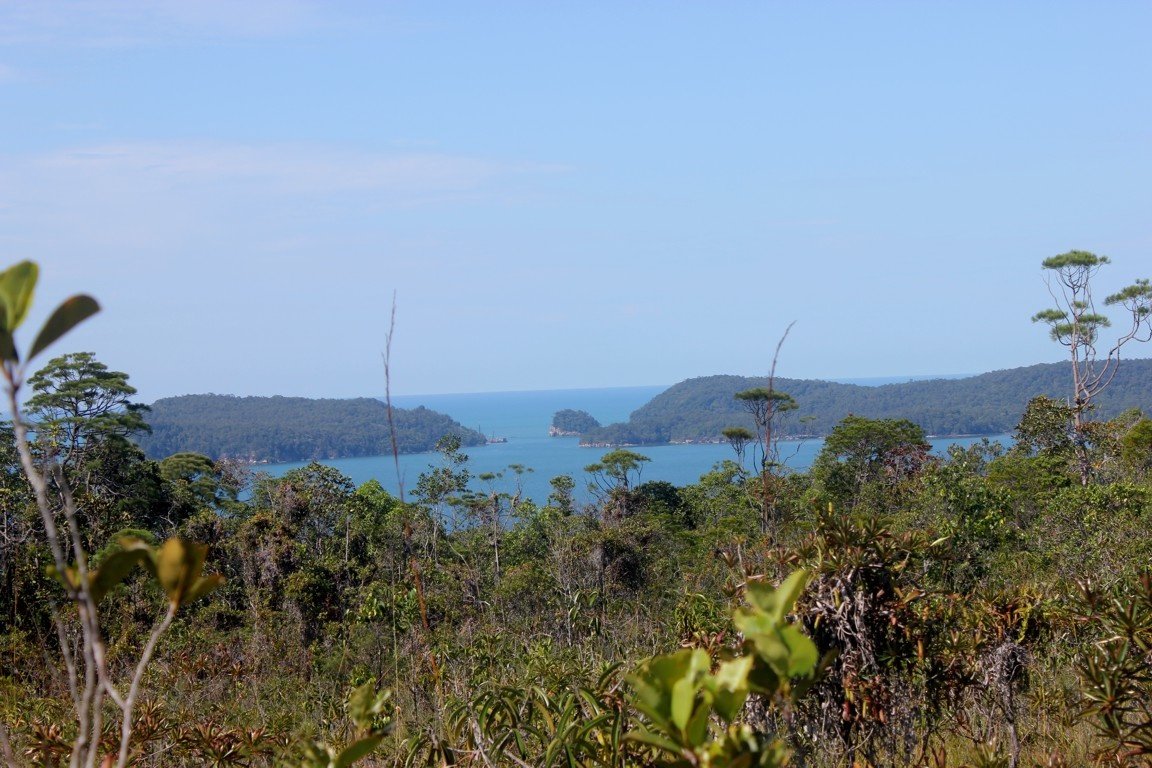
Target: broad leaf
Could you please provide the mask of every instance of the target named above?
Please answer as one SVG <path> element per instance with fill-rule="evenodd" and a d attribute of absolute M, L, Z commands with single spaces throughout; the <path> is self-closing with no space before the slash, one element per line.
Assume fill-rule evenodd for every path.
<path fill-rule="evenodd" d="M 384 738 L 380 735 L 374 735 L 354 742 L 339 753 L 332 764 L 333 768 L 346 768 L 374 751 Z"/>
<path fill-rule="evenodd" d="M 685 676 L 673 684 L 671 692 L 670 713 L 672 722 L 679 731 L 684 731 L 691 717 L 697 690 L 696 681 L 690 676 Z"/>
<path fill-rule="evenodd" d="M 103 560 L 99 568 L 89 574 L 89 591 L 93 601 L 99 603 L 110 590 L 125 579 L 132 569 L 148 555 L 145 551 L 138 549 L 116 551 Z"/>
<path fill-rule="evenodd" d="M 777 621 L 782 621 L 791 610 L 793 606 L 807 584 L 808 575 L 805 570 L 801 569 L 794 572 L 785 579 L 778 588 L 774 589 L 765 582 L 750 582 L 747 586 L 747 592 L 749 600 L 753 605 L 766 613 Z"/>
<path fill-rule="evenodd" d="M 642 728 L 630 732 L 625 736 L 625 740 L 641 743 L 677 755 L 681 755 L 681 747 L 671 740 Z"/>
<path fill-rule="evenodd" d="M 38 275 L 38 266 L 30 261 L 23 261 L 0 273 L 0 297 L 4 305 L 4 311 L 0 317 L 0 326 L 11 333 L 17 329 L 25 317 L 31 302 Z"/>
<path fill-rule="evenodd" d="M 184 604 L 187 593 L 199 582 L 208 546 L 185 541 L 174 536 L 165 542 L 156 554 L 156 576 L 170 601 L 178 606 Z"/>
<path fill-rule="evenodd" d="M 360 727 L 366 729 L 370 728 L 374 718 L 384 713 L 391 696 L 391 691 L 387 690 L 377 692 L 374 680 L 370 680 L 352 691 L 348 698 L 347 707 L 350 718 Z"/>
<path fill-rule="evenodd" d="M 728 723 L 732 722 L 740 712 L 749 693 L 748 678 L 754 659 L 750 656 L 743 656 L 720 664 L 716 674 L 711 679 L 714 695 L 714 710 Z"/>
<path fill-rule="evenodd" d="M 73 591 L 79 589 L 80 582 L 78 573 L 74 567 L 68 567 L 62 572 L 53 565 L 48 565 L 45 570 L 48 576 L 59 582 L 66 590 Z"/>
<path fill-rule="evenodd" d="M 10 331 L 4 329 L 0 329 L 0 360 L 15 362 L 19 362 L 19 356 L 16 350 L 14 340 Z"/>
<path fill-rule="evenodd" d="M 89 296 L 81 294 L 71 297 L 58 306 L 39 332 L 28 355 L 28 360 L 34 357 L 81 322 L 99 311 L 99 304 Z"/>
<path fill-rule="evenodd" d="M 187 591 L 184 595 L 180 605 L 186 605 L 213 591 L 225 583 L 225 577 L 219 574 L 212 574 L 198 579 Z"/>
<path fill-rule="evenodd" d="M 816 666 L 819 659 L 819 652 L 814 642 L 794 625 L 787 625 L 780 630 L 780 636 L 789 649 L 790 656 L 788 667 L 788 676 L 794 676 L 805 675 L 811 672 Z"/>

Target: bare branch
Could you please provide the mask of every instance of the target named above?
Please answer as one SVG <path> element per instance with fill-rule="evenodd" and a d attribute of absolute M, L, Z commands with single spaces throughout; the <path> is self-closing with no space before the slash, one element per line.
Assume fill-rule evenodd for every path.
<path fill-rule="evenodd" d="M 16 758 L 8 736 L 7 727 L 2 723 L 0 723 L 0 756 L 3 760 L 6 768 L 20 768 Z"/>
<path fill-rule="evenodd" d="M 128 753 L 133 726 L 132 717 L 133 709 L 139 694 L 142 680 L 159 638 L 170 626 L 175 616 L 178 605 L 175 601 L 171 601 L 164 617 L 154 628 L 138 662 L 127 696 L 122 707 L 122 715 L 120 749 L 116 768 L 125 768 L 128 758 Z"/>
<path fill-rule="evenodd" d="M 404 504 L 404 479 L 400 469 L 397 431 L 395 426 L 394 413 L 391 396 L 391 370 L 390 366 L 392 345 L 396 322 L 396 294 L 394 290 L 392 302 L 389 327 L 387 332 L 385 350 L 383 357 L 385 380 L 385 395 L 387 415 L 393 457 L 398 486 L 400 502 Z"/>

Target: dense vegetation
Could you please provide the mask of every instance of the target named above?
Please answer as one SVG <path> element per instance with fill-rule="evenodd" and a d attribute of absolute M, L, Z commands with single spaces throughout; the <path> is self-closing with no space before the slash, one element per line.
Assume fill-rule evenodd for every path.
<path fill-rule="evenodd" d="M 847 416 L 833 427 L 809 473 L 788 472 L 762 443 L 753 466 L 725 460 L 687 487 L 638 480 L 643 454 L 617 448 L 586 467 L 593 503 L 574 505 L 575 477 L 558 477 L 545 504 L 524 499 L 516 483 L 524 467 L 473 477 L 458 437 L 438 440 L 439 455 L 405 500 L 316 463 L 275 478 L 189 452 L 151 461 L 126 437 L 143 426 L 125 377 L 83 357 L 64 356 L 31 378 L 15 348 L 11 336 L 30 298 L 35 269 L 20 265 L 0 275 L 0 355 L 13 413 L 24 382 L 35 382 L 36 435 L 18 418 L 0 435 L 0 758 L 6 765 L 233 766 L 606 766 L 621 768 L 778 768 L 1148 766 L 1152 753 L 1152 421 L 1135 409 L 1103 421 L 1086 406 L 1037 395 L 1017 415 L 1011 449 L 987 441 L 940 457 L 930 454 L 922 427 L 907 419 Z M 770 422 L 793 402 L 769 386 L 744 391 L 743 401 L 760 405 L 754 432 L 730 437 L 738 454 L 773 433 Z M 57 337 L 96 309 L 82 301 L 51 318 L 41 336 Z"/>
<path fill-rule="evenodd" d="M 570 752 L 576 764 L 663 765 L 660 748 L 621 739 L 631 729 L 717 754 L 736 748 L 660 724 L 661 691 L 689 670 L 698 705 L 740 723 L 742 738 L 765 755 L 795 751 L 806 765 L 996 765 L 1018 749 L 1026 765 L 1060 752 L 1073 766 L 1122 751 L 1095 703 L 1094 692 L 1136 662 L 1111 657 L 1112 600 L 1136 606 L 1135 643 L 1152 636 L 1152 603 L 1137 577 L 1152 554 L 1152 422 L 1129 415 L 1102 428 L 1093 481 L 1081 486 L 1059 404 L 1038 400 L 1024 417 L 1016 448 L 982 445 L 939 459 L 929 456 L 915 424 L 855 418 L 835 429 L 811 473 L 782 475 L 771 533 L 762 532 L 759 478 L 727 462 L 688 487 L 635 482 L 636 454 L 614 451 L 589 468 L 599 500 L 583 509 L 572 506 L 570 478 L 558 478 L 547 505 L 520 499 L 513 478 L 470 478 L 467 459 L 449 442 L 406 504 L 371 482 L 357 488 L 337 472 L 318 463 L 277 478 L 248 475 L 235 466 L 184 453 L 153 463 L 120 437 L 86 432 L 82 462 L 72 472 L 88 548 L 103 552 L 127 532 L 156 541 L 176 535 L 211 544 L 209 568 L 227 581 L 176 621 L 149 676 L 139 735 L 139 765 L 266 765 L 317 740 L 343 739 L 342 699 L 348 686 L 373 681 L 394 691 L 393 736 L 381 742 L 378 765 L 412 759 L 417 764 L 499 765 L 561 765 Z M 6 438 L 0 610 L 5 671 L 0 678 L 0 721 L 10 723 L 17 748 L 39 756 L 61 754 L 72 735 L 53 726 L 66 720 L 67 688 L 43 648 L 52 644 L 51 593 L 26 484 L 16 471 L 10 431 Z M 776 582 L 804 566 L 794 612 L 824 663 L 783 693 L 765 681 L 741 683 L 746 703 L 726 710 L 710 696 L 708 669 L 741 650 L 740 630 L 755 643 L 756 615 L 740 612 L 750 585 Z M 146 632 L 158 588 L 140 575 L 113 589 L 102 614 L 114 667 L 130 664 Z M 698 654 L 645 672 L 649 696 L 630 709 L 625 672 L 680 645 Z"/>
<path fill-rule="evenodd" d="M 153 402 L 148 420 L 152 432 L 139 435 L 137 441 L 150 458 L 161 458 L 179 452 L 197 452 L 213 458 L 228 457 L 248 460 L 281 462 L 389 454 L 392 450 L 386 405 L 377 399 L 311 399 L 288 397 L 242 397 L 208 394 L 166 398 Z M 422 407 L 392 410 L 400 453 L 429 452 L 446 433 L 457 436 L 465 446 L 484 444 L 484 435 L 462 426 L 445 415 Z"/>
<path fill-rule="evenodd" d="M 591 414 L 583 410 L 563 409 L 554 414 L 550 427 L 550 434 L 554 436 L 570 436 L 582 434 L 602 426 Z"/>
<path fill-rule="evenodd" d="M 775 388 L 792 396 L 799 406 L 780 422 L 785 435 L 825 435 L 849 413 L 870 418 L 906 418 L 921 426 L 930 435 L 992 435 L 1010 432 L 1031 396 L 1041 394 L 1062 399 L 1071 391 L 1067 363 L 1035 365 L 959 379 L 920 381 L 871 387 L 814 380 L 776 378 Z M 649 445 L 676 442 L 720 441 L 723 429 L 733 426 L 754 427 L 751 415 L 734 397 L 737 392 L 765 386 L 764 378 L 722 375 L 689 379 L 670 388 L 630 415 L 629 422 L 608 425 L 582 434 L 581 442 L 594 445 Z M 1152 403 L 1152 359 L 1126 360 L 1098 404 L 1096 418 L 1110 418 L 1127 409 Z"/>

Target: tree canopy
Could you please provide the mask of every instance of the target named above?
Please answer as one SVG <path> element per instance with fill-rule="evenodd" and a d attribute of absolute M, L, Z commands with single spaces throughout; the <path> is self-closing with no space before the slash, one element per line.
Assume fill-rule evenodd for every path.
<path fill-rule="evenodd" d="M 874 387 L 815 380 L 776 378 L 775 389 L 788 392 L 798 407 L 783 414 L 776 431 L 783 437 L 826 435 L 847 415 L 852 414 L 868 418 L 908 418 L 930 435 L 990 435 L 1011 433 L 1030 398 L 1038 394 L 1065 398 L 1068 391 L 1067 364 L 1051 363 L 992 372 L 964 378 L 908 382 Z M 766 378 L 723 375 L 688 379 L 671 387 L 634 412 L 628 422 L 610 424 L 582 435 L 582 445 L 646 445 L 694 441 L 722 441 L 724 428 L 741 427 L 755 432 L 755 419 L 734 396 L 739 392 L 765 387 Z M 1120 367 L 1107 392 L 1095 401 L 1094 417 L 1110 418 L 1129 408 L 1145 406 L 1152 401 L 1152 359 L 1132 359 Z"/>
<path fill-rule="evenodd" d="M 139 437 L 140 445 L 150 457 L 161 458 L 173 453 L 191 451 L 214 458 L 228 457 L 279 462 L 390 454 L 391 446 L 387 408 L 383 402 L 369 398 L 347 399 L 314 399 L 283 397 L 240 397 L 209 394 L 160 399 L 153 404 L 149 419 L 153 433 Z M 400 452 L 412 453 L 432 450 L 439 439 L 449 434 L 458 437 L 464 446 L 483 445 L 484 436 L 459 424 L 446 415 L 421 407 L 410 409 L 392 409 Z"/>

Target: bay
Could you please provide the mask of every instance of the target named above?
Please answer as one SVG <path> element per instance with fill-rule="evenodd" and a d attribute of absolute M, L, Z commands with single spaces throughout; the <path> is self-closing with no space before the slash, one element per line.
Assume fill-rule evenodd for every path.
<path fill-rule="evenodd" d="M 551 490 L 549 479 L 565 474 L 575 478 L 578 501 L 590 501 L 584 467 L 597 461 L 607 450 L 580 446 L 578 438 L 552 438 L 547 434 L 554 412 L 566 408 L 586 410 L 603 424 L 627 420 L 630 413 L 667 388 L 660 386 L 401 396 L 393 397 L 393 405 L 407 409 L 421 405 L 447 414 L 462 424 L 506 441 L 467 449 L 468 468 L 474 477 L 485 473 L 504 474 L 492 482 L 497 489 L 514 493 L 518 486 L 525 497 L 544 504 Z M 644 465 L 640 481 L 661 480 L 680 486 L 693 483 L 720 461 L 736 457 L 727 443 L 649 446 L 631 449 L 652 459 Z M 357 486 L 375 478 L 393 495 L 410 494 L 420 474 L 438 464 L 439 456 L 433 452 L 392 456 L 360 457 L 322 461 L 350 478 Z M 781 452 L 791 470 L 806 471 L 821 448 L 822 440 L 782 441 Z M 980 441 L 979 437 L 933 439 L 933 450 L 940 454 L 953 444 L 966 446 Z M 309 462 L 257 465 L 254 469 L 276 477 Z M 508 468 L 517 464 L 529 470 L 518 476 Z M 478 491 L 489 486 L 475 479 L 472 484 Z M 1008 444 L 1009 436 L 1000 435 L 991 438 Z"/>

